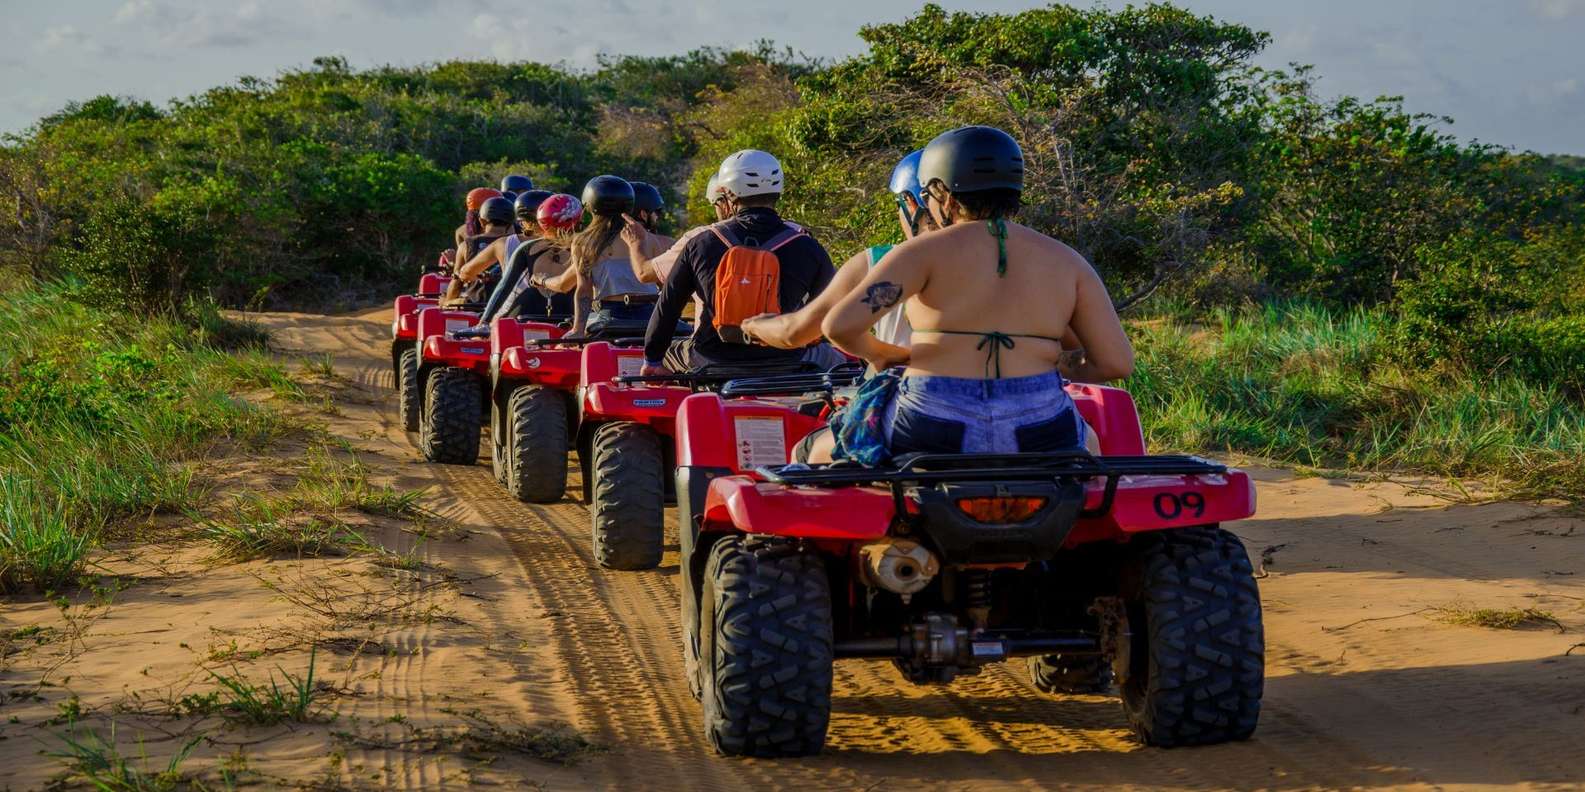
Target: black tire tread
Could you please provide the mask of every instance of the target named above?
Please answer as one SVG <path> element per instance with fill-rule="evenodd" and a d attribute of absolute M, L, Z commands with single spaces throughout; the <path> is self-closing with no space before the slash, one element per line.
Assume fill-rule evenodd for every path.
<path fill-rule="evenodd" d="M 705 574 L 712 601 L 706 608 L 714 617 L 700 628 L 709 632 L 704 711 L 707 736 L 715 750 L 731 756 L 783 757 L 815 755 L 823 749 L 830 717 L 833 664 L 831 593 L 822 559 L 786 539 L 736 535 L 721 540 L 712 549 Z"/>
<path fill-rule="evenodd" d="M 418 367 L 419 352 L 415 347 L 402 352 L 399 357 L 398 374 L 399 406 L 399 418 L 405 432 L 419 432 L 424 394 L 419 384 Z"/>
<path fill-rule="evenodd" d="M 593 546 L 597 562 L 602 568 L 624 570 L 650 569 L 659 565 L 663 557 L 665 520 L 664 461 L 659 435 L 648 427 L 632 422 L 614 422 L 599 426 L 593 437 L 591 511 Z"/>
<path fill-rule="evenodd" d="M 425 391 L 425 407 L 421 429 L 421 448 L 427 461 L 450 464 L 471 465 L 477 461 L 480 444 L 481 387 L 477 375 L 466 369 L 448 367 L 438 369 L 430 374 Z"/>
<path fill-rule="evenodd" d="M 1113 673 L 1108 659 L 1101 655 L 1072 655 L 1052 654 L 1043 656 L 1031 656 L 1027 661 L 1031 679 L 1036 688 L 1047 694 L 1104 694 L 1110 691 L 1113 681 Z"/>
<path fill-rule="evenodd" d="M 1150 537 L 1141 554 L 1139 572 L 1132 597 L 1143 605 L 1145 621 L 1130 628 L 1146 631 L 1148 674 L 1140 681 L 1137 669 L 1124 686 L 1124 708 L 1134 732 L 1148 745 L 1163 747 L 1206 745 L 1246 739 L 1256 730 L 1264 683 L 1264 641 L 1259 591 L 1246 550 L 1238 538 L 1220 528 L 1204 527 L 1171 531 Z"/>
<path fill-rule="evenodd" d="M 569 444 L 566 399 L 560 392 L 534 385 L 527 385 L 514 390 L 509 397 L 507 407 L 509 456 L 508 489 L 515 498 L 529 503 L 549 503 L 561 499 L 566 491 Z"/>

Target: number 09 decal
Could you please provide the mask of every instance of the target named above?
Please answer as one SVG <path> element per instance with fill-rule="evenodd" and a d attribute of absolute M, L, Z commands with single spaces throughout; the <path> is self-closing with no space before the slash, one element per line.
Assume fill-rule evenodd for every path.
<path fill-rule="evenodd" d="M 1202 493 L 1191 491 L 1182 494 L 1167 492 L 1160 493 L 1156 495 L 1153 502 L 1154 510 L 1161 518 L 1169 520 L 1177 519 L 1186 512 L 1193 518 L 1200 518 L 1205 512 L 1205 499 Z"/>

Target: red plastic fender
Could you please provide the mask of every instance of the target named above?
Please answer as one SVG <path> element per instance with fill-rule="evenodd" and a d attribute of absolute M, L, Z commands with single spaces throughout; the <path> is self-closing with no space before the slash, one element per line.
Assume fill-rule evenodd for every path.
<path fill-rule="evenodd" d="M 1083 384 L 1068 384 L 1067 389 L 1081 415 L 1097 435 L 1102 455 L 1134 456 L 1146 454 L 1142 429 L 1133 399 L 1128 392 L 1120 388 Z"/>
<path fill-rule="evenodd" d="M 634 421 L 649 425 L 664 434 L 671 435 L 676 412 L 691 390 L 684 387 L 644 385 L 620 385 L 611 381 L 617 376 L 637 375 L 643 363 L 642 350 L 638 348 L 615 347 L 605 342 L 596 342 L 584 346 L 581 368 L 581 382 L 583 386 L 582 416 L 584 420 L 596 421 L 611 420 Z"/>
<path fill-rule="evenodd" d="M 496 317 L 491 324 L 490 344 L 492 356 L 501 356 L 509 349 L 523 347 L 528 340 L 553 339 L 562 337 L 566 331 L 553 324 L 537 322 L 521 322 L 515 319 L 504 317 Z"/>
<path fill-rule="evenodd" d="M 886 535 L 894 515 L 894 503 L 888 492 L 869 488 L 791 488 L 755 481 L 747 476 L 730 476 L 712 480 L 707 494 L 703 516 L 703 531 L 736 530 L 769 535 L 857 541 L 875 540 Z"/>
<path fill-rule="evenodd" d="M 418 313 L 425 308 L 438 305 L 438 300 L 430 298 L 416 297 L 412 295 L 402 295 L 396 298 L 393 310 L 393 321 L 392 326 L 393 338 L 400 340 L 409 340 L 418 338 L 417 327 Z"/>
<path fill-rule="evenodd" d="M 678 412 L 676 428 L 676 453 L 679 465 L 729 469 L 744 472 L 755 466 L 786 464 L 793 447 L 811 432 L 824 424 L 818 419 L 801 413 L 786 405 L 753 398 L 724 400 L 718 394 L 702 393 L 687 396 Z"/>
<path fill-rule="evenodd" d="M 525 380 L 547 387 L 570 392 L 578 387 L 580 371 L 581 350 L 576 348 L 530 348 L 519 346 L 505 350 L 500 358 L 499 373 L 502 379 Z"/>
<path fill-rule="evenodd" d="M 436 273 L 426 273 L 421 278 L 419 286 L 419 296 L 425 296 L 438 297 L 444 294 L 452 279 L 448 276 Z"/>

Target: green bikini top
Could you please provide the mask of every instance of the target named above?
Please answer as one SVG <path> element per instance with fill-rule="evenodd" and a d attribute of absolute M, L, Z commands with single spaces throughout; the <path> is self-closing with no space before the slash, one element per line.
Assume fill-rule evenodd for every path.
<path fill-rule="evenodd" d="M 1001 379 L 1000 357 L 1002 350 L 1015 348 L 1015 339 L 1019 338 L 1054 341 L 1060 344 L 1062 339 L 1045 336 L 1026 334 L 1011 334 L 998 331 L 982 332 L 978 331 L 936 330 L 914 327 L 913 332 L 918 333 L 923 332 L 950 335 L 980 336 L 981 340 L 976 349 L 987 350 L 986 367 L 987 379 Z M 999 278 L 1005 277 L 1007 265 L 1006 240 L 1007 234 L 1005 220 L 998 218 L 987 222 L 987 228 L 998 241 L 998 257 L 997 274 Z M 994 377 L 990 376 L 994 369 Z"/>

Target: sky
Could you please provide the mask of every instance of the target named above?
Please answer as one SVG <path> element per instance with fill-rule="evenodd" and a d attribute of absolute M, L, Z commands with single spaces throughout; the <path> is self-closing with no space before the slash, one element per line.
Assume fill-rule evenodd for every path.
<path fill-rule="evenodd" d="M 653 55 L 680 53 L 701 45 L 734 47 L 767 38 L 813 56 L 843 57 L 863 50 L 856 32 L 862 24 L 898 20 L 917 10 L 924 0 L 563 0 L 55 0 L 0 0 L 0 132 L 18 131 L 69 102 L 107 93 L 133 96 L 161 103 L 245 76 L 269 77 L 323 55 L 344 55 L 354 66 L 413 65 L 457 58 L 528 59 L 586 67 L 602 52 Z M 1274 40 L 1257 62 L 1277 68 L 1293 62 L 1315 64 L 1322 96 L 1403 96 L 1410 110 L 1453 116 L 1455 135 L 1524 150 L 1585 155 L 1585 0 L 1177 0 L 1190 10 L 1269 31 Z M 1040 5 L 1027 1 L 943 2 L 946 8 L 1012 12 Z"/>

